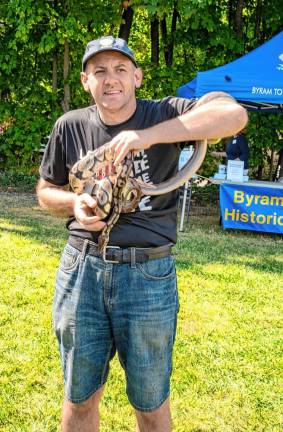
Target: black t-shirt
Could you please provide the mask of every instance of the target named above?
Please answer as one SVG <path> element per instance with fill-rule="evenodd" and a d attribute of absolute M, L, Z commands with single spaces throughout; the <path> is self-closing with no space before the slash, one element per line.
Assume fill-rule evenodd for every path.
<path fill-rule="evenodd" d="M 121 131 L 144 129 L 164 121 L 178 116 L 191 108 L 193 104 L 191 100 L 169 97 L 159 101 L 137 100 L 137 107 L 135 113 L 126 122 L 116 125 L 106 125 L 101 121 L 96 105 L 68 112 L 57 120 L 46 148 L 40 168 L 41 177 L 51 183 L 60 186 L 68 184 L 68 174 L 72 166 L 90 150 L 93 150 L 108 142 Z M 163 245 L 169 242 L 175 243 L 177 238 L 176 226 L 177 222 L 177 204 L 178 192 L 174 191 L 163 195 L 151 197 L 143 197 L 137 209 L 133 213 L 121 214 L 117 223 L 111 231 L 109 245 L 115 245 L 123 247 L 146 247 Z M 179 155 L 181 149 L 180 144 L 161 144 L 153 145 L 150 149 L 141 151 L 134 159 L 134 176 L 146 182 L 159 183 L 173 176 L 177 171 Z M 71 234 L 97 242 L 99 232 L 90 232 L 83 230 L 74 217 L 70 217 L 66 224 Z"/>
<path fill-rule="evenodd" d="M 243 134 L 238 134 L 240 135 L 235 135 L 228 143 L 226 150 L 227 158 L 229 160 L 234 160 L 238 158 L 242 161 L 244 161 L 244 169 L 248 169 L 248 165 L 249 151 L 247 140 Z"/>

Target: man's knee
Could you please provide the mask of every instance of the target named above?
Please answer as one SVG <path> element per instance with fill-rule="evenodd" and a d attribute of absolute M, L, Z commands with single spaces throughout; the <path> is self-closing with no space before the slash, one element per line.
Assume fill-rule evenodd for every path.
<path fill-rule="evenodd" d="M 99 405 L 100 400 L 103 392 L 104 386 L 103 387 L 99 389 L 91 396 L 86 400 L 82 402 L 78 403 L 75 403 L 65 399 L 63 409 L 71 411 L 78 416 L 87 414 L 89 412 L 97 410 Z"/>
<path fill-rule="evenodd" d="M 136 410 L 136 415 L 140 432 L 145 432 L 149 431 L 156 432 L 169 432 L 172 430 L 172 426 L 170 409 L 170 405 L 169 398 L 168 397 L 164 403 L 161 406 L 155 410 L 149 412 L 145 411 L 140 411 Z"/>

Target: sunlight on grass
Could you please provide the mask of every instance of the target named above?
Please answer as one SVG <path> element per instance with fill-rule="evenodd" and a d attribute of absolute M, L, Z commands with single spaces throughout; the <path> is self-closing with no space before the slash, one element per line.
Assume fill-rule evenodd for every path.
<path fill-rule="evenodd" d="M 280 237 L 248 233 L 222 232 L 218 226 L 204 223 L 199 220 L 197 224 L 191 223 L 189 230 L 179 236 L 176 254 L 180 307 L 174 355 L 174 369 L 172 377 L 172 414 L 175 432 L 281 432 L 283 428 L 282 415 L 282 321 L 283 243 Z M 19 196 L 0 194 L 1 213 L 0 232 L 0 432 L 58 432 L 63 392 L 60 362 L 53 330 L 51 313 L 55 272 L 67 234 L 62 220 L 56 219 L 40 210 L 33 196 L 24 196 L 19 206 Z M 133 411 L 126 398 L 124 374 L 116 356 L 113 361 L 101 408 L 101 432 L 135 431 Z"/>
<path fill-rule="evenodd" d="M 8 232 L 10 231 L 17 230 L 19 232 L 28 232 L 30 229 L 28 227 L 24 226 L 19 226 L 16 224 L 9 223 L 5 223 L 0 220 L 0 231 L 4 231 L 4 230 Z"/>

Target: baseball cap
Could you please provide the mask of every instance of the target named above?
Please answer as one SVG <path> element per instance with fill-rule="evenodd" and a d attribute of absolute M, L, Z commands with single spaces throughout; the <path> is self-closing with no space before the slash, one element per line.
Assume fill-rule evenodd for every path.
<path fill-rule="evenodd" d="M 87 61 L 92 57 L 101 52 L 106 51 L 114 51 L 119 52 L 127 57 L 133 62 L 136 67 L 138 67 L 133 51 L 129 48 L 125 40 L 120 38 L 115 38 L 112 36 L 106 36 L 99 39 L 90 41 L 87 45 L 86 50 L 83 57 L 82 64 L 82 69 L 84 72 L 86 65 Z"/>

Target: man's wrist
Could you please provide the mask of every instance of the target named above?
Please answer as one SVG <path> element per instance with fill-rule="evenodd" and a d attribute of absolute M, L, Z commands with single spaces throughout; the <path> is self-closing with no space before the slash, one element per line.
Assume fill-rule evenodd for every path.
<path fill-rule="evenodd" d="M 152 146 L 156 144 L 164 142 L 160 134 L 161 129 L 159 124 L 153 126 L 143 130 L 142 132 L 144 135 L 142 139 L 143 143 L 143 147 L 144 149 L 148 149 Z"/>
<path fill-rule="evenodd" d="M 140 137 L 142 144 L 141 148 L 145 150 L 148 149 L 153 145 L 155 144 L 153 137 L 154 137 L 154 125 L 153 127 L 149 127 L 149 128 L 138 131 L 139 134 L 140 132 Z"/>

